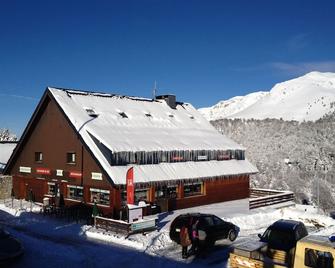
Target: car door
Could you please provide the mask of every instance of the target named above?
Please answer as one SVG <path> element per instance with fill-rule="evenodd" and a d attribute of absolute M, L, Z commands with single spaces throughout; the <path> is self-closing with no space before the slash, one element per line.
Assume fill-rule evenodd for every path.
<path fill-rule="evenodd" d="M 228 225 L 225 221 L 224 221 L 218 217 L 214 215 L 213 214 L 212 218 L 217 238 L 215 239 L 222 239 L 226 238 L 230 229 L 229 223 Z"/>

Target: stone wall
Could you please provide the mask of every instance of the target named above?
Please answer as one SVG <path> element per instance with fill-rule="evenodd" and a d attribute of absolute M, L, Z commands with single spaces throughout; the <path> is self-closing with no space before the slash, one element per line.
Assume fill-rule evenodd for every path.
<path fill-rule="evenodd" d="M 12 177 L 10 176 L 0 176 L 0 199 L 6 199 L 11 197 L 12 181 Z"/>

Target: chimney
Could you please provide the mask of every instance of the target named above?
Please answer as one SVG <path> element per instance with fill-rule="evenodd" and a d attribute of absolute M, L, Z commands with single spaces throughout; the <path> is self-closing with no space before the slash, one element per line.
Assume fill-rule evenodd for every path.
<path fill-rule="evenodd" d="M 161 95 L 156 97 L 157 100 L 165 100 L 166 102 L 170 107 L 170 108 L 175 109 L 176 109 L 176 96 L 174 95 L 169 94 L 165 95 Z"/>

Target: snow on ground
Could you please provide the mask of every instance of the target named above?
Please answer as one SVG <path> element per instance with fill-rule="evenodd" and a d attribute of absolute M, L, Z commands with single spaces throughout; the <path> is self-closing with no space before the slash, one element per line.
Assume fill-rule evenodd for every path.
<path fill-rule="evenodd" d="M 22 242 L 25 248 L 25 255 L 9 267 L 68 267 L 72 266 L 91 267 L 119 267 L 123 266 L 132 267 L 146 267 L 150 266 L 171 267 L 184 267 L 192 264 L 192 267 L 227 267 L 228 256 L 233 243 L 223 240 L 217 242 L 215 247 L 207 254 L 206 258 L 196 258 L 192 256 L 186 260 L 181 259 L 181 247 L 169 239 L 169 224 L 177 215 L 187 212 L 200 212 L 216 214 L 220 217 L 237 225 L 242 229 L 235 243 L 250 237 L 257 239 L 256 234 L 261 233 L 273 222 L 281 218 L 298 220 L 303 221 L 311 233 L 315 233 L 327 236 L 335 232 L 335 220 L 311 206 L 297 205 L 285 207 L 267 207 L 248 211 L 248 199 L 243 200 L 227 202 L 158 214 L 158 230 L 144 235 L 138 234 L 128 237 L 86 225 L 59 219 L 51 216 L 44 216 L 40 213 L 40 206 L 33 204 L 31 213 L 30 203 L 23 201 L 21 205 L 19 200 L 14 200 L 13 209 L 10 199 L 0 203 L 0 223 Z"/>

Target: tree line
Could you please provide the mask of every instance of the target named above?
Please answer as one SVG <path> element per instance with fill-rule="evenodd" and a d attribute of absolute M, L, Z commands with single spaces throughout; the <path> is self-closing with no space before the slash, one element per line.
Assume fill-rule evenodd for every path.
<path fill-rule="evenodd" d="M 251 177 L 251 187 L 258 187 L 282 190 L 290 190 L 294 192 L 298 202 L 307 202 L 317 205 L 319 200 L 320 207 L 326 210 L 334 209 L 335 200 L 335 115 L 334 113 L 325 116 L 321 119 L 314 122 L 309 121 L 305 122 L 290 121 L 286 121 L 279 119 L 267 119 L 263 120 L 247 119 L 222 119 L 211 122 L 220 132 L 246 147 L 246 158 L 250 160 L 253 164 L 257 166 L 259 173 Z"/>

